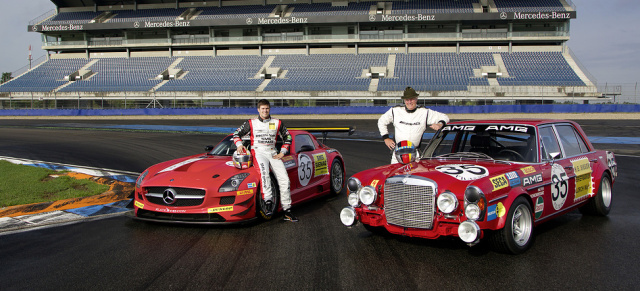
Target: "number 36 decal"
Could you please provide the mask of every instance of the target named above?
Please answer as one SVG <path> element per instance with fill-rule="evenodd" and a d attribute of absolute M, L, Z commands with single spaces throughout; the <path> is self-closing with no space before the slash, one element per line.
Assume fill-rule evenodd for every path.
<path fill-rule="evenodd" d="M 451 165 L 439 166 L 435 169 L 443 173 L 454 177 L 459 180 L 463 181 L 467 181 L 479 179 L 485 177 L 489 175 L 489 171 L 484 167 L 478 165 L 464 164 L 452 164 Z"/>

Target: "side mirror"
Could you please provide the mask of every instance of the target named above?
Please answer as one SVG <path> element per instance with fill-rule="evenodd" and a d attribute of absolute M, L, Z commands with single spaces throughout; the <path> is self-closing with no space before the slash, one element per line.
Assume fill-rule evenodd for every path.
<path fill-rule="evenodd" d="M 551 164 L 554 164 L 557 157 L 560 156 L 561 153 L 559 152 L 553 152 L 549 153 L 549 155 L 550 156 L 552 160 L 551 159 Z"/>
<path fill-rule="evenodd" d="M 298 152 L 298 153 L 300 152 L 304 152 L 313 151 L 314 149 L 314 147 L 310 145 L 303 145 Z"/>
<path fill-rule="evenodd" d="M 208 152 L 212 151 L 214 147 L 212 145 L 208 145 L 206 146 L 205 147 L 205 151 Z"/>

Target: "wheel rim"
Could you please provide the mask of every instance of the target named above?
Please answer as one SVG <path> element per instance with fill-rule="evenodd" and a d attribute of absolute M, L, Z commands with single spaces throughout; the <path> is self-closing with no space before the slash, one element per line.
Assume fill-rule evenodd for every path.
<path fill-rule="evenodd" d="M 605 179 L 602 184 L 601 192 L 603 204 L 604 204 L 606 208 L 609 208 L 611 204 L 612 198 L 612 194 L 611 185 L 608 179 L 606 178 L 602 178 Z"/>
<path fill-rule="evenodd" d="M 340 192 L 342 189 L 343 182 L 343 178 L 342 174 L 343 172 L 341 164 L 337 161 L 333 163 L 332 170 L 332 182 L 331 180 L 332 185 L 332 189 L 336 192 Z"/>
<path fill-rule="evenodd" d="M 512 235 L 514 240 L 517 245 L 521 247 L 526 245 L 531 237 L 532 229 L 532 222 L 531 213 L 529 209 L 525 205 L 521 204 L 515 209 L 512 220 Z"/>

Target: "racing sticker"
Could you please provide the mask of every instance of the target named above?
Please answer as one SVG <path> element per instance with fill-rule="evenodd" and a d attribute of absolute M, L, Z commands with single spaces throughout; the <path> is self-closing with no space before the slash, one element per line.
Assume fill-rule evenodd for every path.
<path fill-rule="evenodd" d="M 316 177 L 322 175 L 326 175 L 329 173 L 328 170 L 327 158 L 325 153 L 320 153 L 318 154 L 313 154 L 314 164 L 314 168 L 315 172 L 314 177 Z"/>
<path fill-rule="evenodd" d="M 490 180 L 493 186 L 493 191 L 495 191 L 508 187 L 509 185 L 508 181 L 504 174 L 491 178 L 490 179 Z"/>
<path fill-rule="evenodd" d="M 254 182 L 250 182 L 252 183 L 247 183 L 247 188 L 252 189 L 252 188 L 256 188 L 257 186 L 258 185 Z"/>
<path fill-rule="evenodd" d="M 144 204 L 138 201 L 135 201 L 134 204 L 135 206 L 141 209 L 144 209 Z"/>
<path fill-rule="evenodd" d="M 476 180 L 485 177 L 489 175 L 489 171 L 485 167 L 477 165 L 467 164 L 453 164 L 449 165 L 445 165 L 436 167 L 435 169 L 443 173 L 451 176 L 459 180 L 463 181 L 467 181 Z"/>
<path fill-rule="evenodd" d="M 517 172 L 513 171 L 505 174 L 509 182 L 509 184 L 511 187 L 515 187 L 520 185 L 521 184 L 521 180 Z"/>
<path fill-rule="evenodd" d="M 293 157 L 291 156 L 285 156 L 280 160 L 282 160 L 284 165 L 286 169 L 292 168 L 296 166 L 296 163 Z"/>
<path fill-rule="evenodd" d="M 584 197 L 588 195 L 593 196 L 592 174 L 592 170 L 588 158 L 584 157 L 584 158 L 570 161 L 573 164 L 574 172 L 576 176 L 575 181 L 575 201 L 577 201 Z"/>
<path fill-rule="evenodd" d="M 617 164 L 615 160 L 614 153 L 609 151 L 606 152 L 607 156 L 607 164 L 608 168 L 611 170 L 614 180 L 617 176 Z"/>
<path fill-rule="evenodd" d="M 379 182 L 379 180 L 374 180 L 371 182 L 371 186 L 375 188 Z"/>
<path fill-rule="evenodd" d="M 208 209 L 208 213 L 213 213 L 226 212 L 233 211 L 233 206 L 223 206 L 225 207 L 210 208 Z"/>
<path fill-rule="evenodd" d="M 197 161 L 203 159 L 202 157 L 200 157 L 196 158 L 188 159 L 179 163 L 173 165 L 162 170 L 157 173 L 160 173 L 170 171 L 172 171 L 178 168 L 183 166 Z"/>
<path fill-rule="evenodd" d="M 528 175 L 536 172 L 535 168 L 532 166 L 527 166 L 529 167 L 522 168 L 520 169 L 524 175 Z"/>
<path fill-rule="evenodd" d="M 308 155 L 302 154 L 298 156 L 298 176 L 301 186 L 307 186 L 310 180 L 313 175 L 313 161 Z"/>
<path fill-rule="evenodd" d="M 535 184 L 542 183 L 543 181 L 542 174 L 537 174 L 535 175 L 534 175 L 522 178 L 522 185 L 525 187 Z"/>
<path fill-rule="evenodd" d="M 537 197 L 537 198 L 535 201 L 535 218 L 537 219 L 541 217 L 543 213 L 544 207 L 544 201 L 543 197 Z"/>
<path fill-rule="evenodd" d="M 506 210 L 504 206 L 500 201 L 498 204 L 490 205 L 487 210 L 487 221 L 489 221 L 502 217 L 506 214 Z"/>
<path fill-rule="evenodd" d="M 562 165 L 557 164 L 553 164 L 551 175 L 551 179 L 552 183 L 550 186 L 551 190 L 552 203 L 555 210 L 560 210 L 564 204 L 566 200 L 568 193 L 568 176 Z"/>
<path fill-rule="evenodd" d="M 254 191 L 250 189 L 251 190 L 245 190 L 237 191 L 236 194 L 238 196 L 245 195 L 249 195 L 254 193 Z"/>

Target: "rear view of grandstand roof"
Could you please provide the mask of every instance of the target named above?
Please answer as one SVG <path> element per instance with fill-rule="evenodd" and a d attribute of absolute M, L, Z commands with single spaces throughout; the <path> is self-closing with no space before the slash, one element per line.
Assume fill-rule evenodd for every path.
<path fill-rule="evenodd" d="M 0 86 L 0 104 L 37 97 L 41 102 L 53 101 L 54 105 L 92 100 L 124 100 L 138 106 L 151 101 L 169 106 L 199 99 L 199 103 L 237 104 L 261 98 L 279 98 L 297 104 L 299 100 L 337 100 L 338 104 L 356 104 L 373 100 L 374 104 L 383 105 L 396 102 L 405 87 L 410 86 L 435 103 L 466 100 L 532 102 L 544 102 L 548 99 L 589 101 L 599 98 L 595 81 L 571 53 L 567 45 L 571 20 L 577 17 L 575 5 L 569 0 L 524 0 L 328 1 L 261 0 L 233 1 L 151 1 L 51 0 L 58 8 L 30 22 L 28 30 L 43 35 L 43 49 L 48 52 L 45 60 Z"/>

